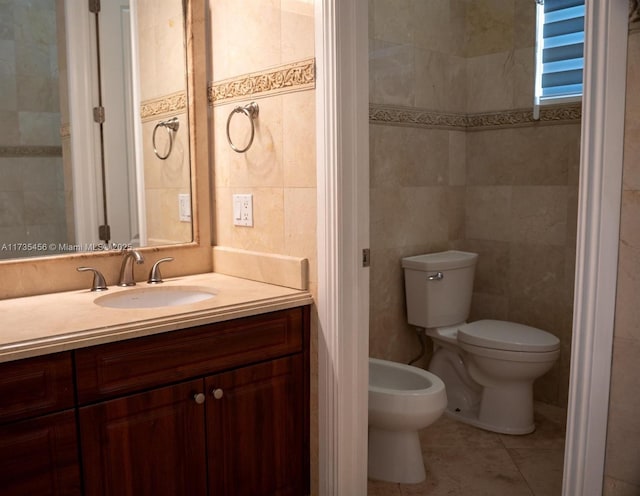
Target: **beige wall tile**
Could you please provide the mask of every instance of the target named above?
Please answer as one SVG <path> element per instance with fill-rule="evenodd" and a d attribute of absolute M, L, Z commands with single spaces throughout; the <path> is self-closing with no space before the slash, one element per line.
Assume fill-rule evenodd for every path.
<path fill-rule="evenodd" d="M 605 475 L 603 493 L 604 496 L 635 496 L 640 493 L 640 485 L 636 485 L 621 481 Z"/>
<path fill-rule="evenodd" d="M 474 113 L 508 109 L 512 106 L 514 91 L 514 54 L 511 50 L 473 57 L 467 60 L 467 112 Z"/>
<path fill-rule="evenodd" d="M 511 213 L 511 224 L 512 240 L 516 242 L 547 245 L 564 246 L 566 240 L 567 186 L 514 186 L 512 190 Z"/>
<path fill-rule="evenodd" d="M 489 319 L 508 320 L 509 301 L 507 296 L 501 296 L 476 292 L 473 292 L 472 301 L 469 319 L 469 321 L 474 321 L 484 319 Z"/>
<path fill-rule="evenodd" d="M 315 188 L 284 188 L 284 254 L 306 258 L 310 261 L 310 274 L 316 283 L 317 268 L 316 266 L 317 256 L 316 215 L 317 196 Z"/>
<path fill-rule="evenodd" d="M 640 263 L 637 223 L 640 183 L 640 149 L 637 137 L 640 130 L 640 67 L 638 63 L 640 52 L 640 32 L 636 31 L 629 35 L 627 76 L 623 186 L 620 243 L 613 357 L 605 467 L 605 480 L 604 495 L 609 496 L 625 496 L 638 493 L 640 489 L 638 466 L 640 462 L 640 425 L 638 421 L 639 402 L 637 392 L 638 356 L 640 352 L 637 308 L 638 278 Z"/>
<path fill-rule="evenodd" d="M 634 190 L 630 191 L 623 191 L 622 202 L 620 242 L 615 323 L 615 337 L 640 340 L 640 309 L 637 303 L 640 292 L 640 274 L 638 270 L 640 263 L 640 227 L 638 223 L 640 212 L 640 191 Z"/>
<path fill-rule="evenodd" d="M 467 160 L 466 153 L 467 133 L 460 131 L 449 131 L 449 185 L 454 186 L 463 186 L 467 184 Z"/>
<path fill-rule="evenodd" d="M 466 18 L 466 52 L 469 57 L 498 53 L 509 49 L 513 46 L 515 13 L 513 0 L 475 0 L 467 3 Z"/>
<path fill-rule="evenodd" d="M 414 105 L 415 99 L 415 48 L 410 45 L 393 44 L 386 41 L 375 39 L 371 41 L 369 58 L 370 62 L 370 102 L 400 105 Z"/>
<path fill-rule="evenodd" d="M 298 0 L 283 0 L 281 7 L 281 63 L 285 63 L 297 61 L 309 58 L 314 56 L 314 20 L 313 3 L 309 3 Z"/>
<path fill-rule="evenodd" d="M 489 295 L 500 295 L 505 296 L 509 294 L 510 256 L 510 244 L 506 242 L 477 240 L 467 239 L 465 242 L 465 249 L 479 255 L 476 270 L 474 282 L 474 292 Z"/>
<path fill-rule="evenodd" d="M 640 141 L 638 137 L 640 133 L 640 64 L 629 63 L 627 71 L 627 84 L 625 126 L 624 157 L 625 165 L 623 177 L 624 188 L 629 189 L 640 189 Z M 640 60 L 640 31 L 637 31 L 629 36 L 628 51 L 628 61 L 634 61 Z"/>
<path fill-rule="evenodd" d="M 215 107 L 213 127 L 214 139 L 213 147 L 215 174 L 214 180 L 217 187 L 283 187 L 283 115 L 282 96 L 259 99 L 259 117 L 254 120 L 255 126 L 254 142 L 246 153 L 236 153 L 227 142 L 226 125 L 228 117 L 237 103 Z M 250 137 L 251 123 L 244 114 L 236 113 L 231 120 L 230 133 L 232 140 L 237 147 L 246 146 Z"/>
<path fill-rule="evenodd" d="M 416 47 L 446 53 L 451 53 L 451 48 L 454 43 L 456 38 L 463 35 L 462 30 L 451 29 L 451 21 L 450 17 L 451 11 L 450 2 L 439 0 L 423 0 L 417 1 L 413 0 L 412 24 L 412 28 L 414 32 L 414 43 Z"/>
<path fill-rule="evenodd" d="M 287 94 L 282 97 L 283 107 L 282 125 L 283 143 L 283 181 L 285 187 L 297 187 L 314 188 L 316 184 L 316 177 L 315 156 L 316 152 L 315 119 L 315 93 L 310 91 Z"/>
<path fill-rule="evenodd" d="M 531 48 L 535 47 L 536 27 L 536 4 L 526 0 L 514 0 L 514 48 Z"/>
<path fill-rule="evenodd" d="M 209 0 L 211 16 L 212 50 L 213 62 L 212 60 L 213 80 L 217 81 L 275 66 L 281 63 L 281 13 L 279 0 L 247 0 L 240 2 L 236 0 Z"/>
<path fill-rule="evenodd" d="M 373 22 L 373 38 L 377 40 L 398 44 L 414 44 L 413 16 L 414 16 L 413 0 L 397 0 L 390 2 L 387 0 L 371 0 L 375 14 Z"/>
<path fill-rule="evenodd" d="M 510 241 L 512 236 L 510 211 L 512 199 L 512 188 L 508 186 L 467 186 L 465 230 L 467 239 L 506 241 Z"/>
<path fill-rule="evenodd" d="M 448 184 L 449 154 L 449 132 L 445 130 L 427 130 L 411 127 L 378 125 L 370 127 L 371 132 L 370 141 L 371 185 L 375 187 L 404 186 L 431 186 Z"/>
<path fill-rule="evenodd" d="M 607 436 L 607 446 L 605 464 L 605 472 L 610 477 L 640 487 L 640 474 L 637 469 L 640 464 L 640 445 L 637 441 L 640 437 L 640 423 L 638 415 L 640 408 L 640 397 L 633 392 L 637 390 L 637 378 L 640 371 L 637 358 L 640 353 L 640 341 L 636 339 L 631 340 L 619 337 L 615 337 L 614 343 L 610 406 Z"/>
<path fill-rule="evenodd" d="M 521 49 L 517 49 L 513 51 L 514 63 L 513 71 L 514 85 L 514 91 L 512 108 L 530 108 L 533 103 L 535 82 L 535 61 L 534 50 L 530 47 Z"/>
<path fill-rule="evenodd" d="M 446 212 L 447 201 L 445 188 L 437 187 L 403 187 L 395 189 L 375 188 L 371 190 L 371 237 L 372 243 L 381 248 L 388 248 L 402 246 L 411 246 L 423 244 L 427 241 L 448 240 L 448 224 Z"/>

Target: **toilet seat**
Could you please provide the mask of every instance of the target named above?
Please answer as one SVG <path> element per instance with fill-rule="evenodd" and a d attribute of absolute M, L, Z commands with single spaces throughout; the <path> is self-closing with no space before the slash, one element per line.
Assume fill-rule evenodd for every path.
<path fill-rule="evenodd" d="M 506 351 L 535 353 L 546 353 L 558 350 L 560 345 L 559 339 L 551 333 L 533 327 L 511 322 L 487 319 L 460 326 L 456 337 L 460 343 L 489 349 Z"/>

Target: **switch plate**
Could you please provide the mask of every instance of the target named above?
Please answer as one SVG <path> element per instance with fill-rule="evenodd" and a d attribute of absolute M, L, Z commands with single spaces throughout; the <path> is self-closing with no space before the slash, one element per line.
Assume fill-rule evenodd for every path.
<path fill-rule="evenodd" d="M 191 205 L 190 194 L 178 194 L 179 210 L 179 220 L 182 222 L 191 222 Z"/>
<path fill-rule="evenodd" d="M 253 209 L 252 194 L 233 194 L 233 216 L 234 225 L 238 226 L 253 227 Z"/>

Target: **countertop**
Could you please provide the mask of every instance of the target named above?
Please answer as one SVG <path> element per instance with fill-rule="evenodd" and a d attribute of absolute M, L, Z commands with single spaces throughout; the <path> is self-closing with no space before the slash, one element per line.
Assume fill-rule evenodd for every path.
<path fill-rule="evenodd" d="M 213 273 L 208 273 L 167 279 L 160 286 L 167 288 L 173 286 L 190 286 L 214 293 L 214 297 L 203 301 L 176 306 L 153 308 L 107 308 L 94 303 L 97 298 L 121 292 L 154 287 L 143 282 L 131 288 L 110 287 L 108 291 L 92 293 L 89 289 L 4 300 L 0 300 L 0 363 L 8 361 L 148 335 L 311 304 L 313 300 L 309 292 Z"/>

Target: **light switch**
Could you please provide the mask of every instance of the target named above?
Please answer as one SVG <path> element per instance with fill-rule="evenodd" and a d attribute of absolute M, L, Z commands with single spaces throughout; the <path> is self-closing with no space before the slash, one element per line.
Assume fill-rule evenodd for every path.
<path fill-rule="evenodd" d="M 233 194 L 233 217 L 234 225 L 238 226 L 253 227 L 253 209 L 252 194 Z"/>
<path fill-rule="evenodd" d="M 191 222 L 191 207 L 190 194 L 178 194 L 179 210 L 179 220 L 182 222 Z"/>

